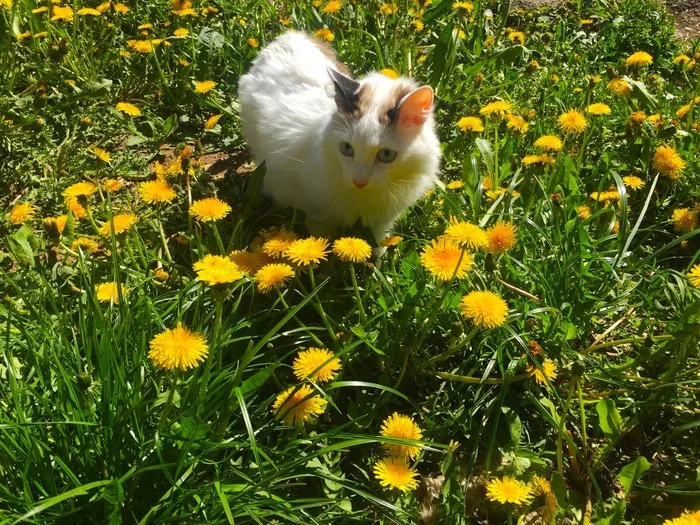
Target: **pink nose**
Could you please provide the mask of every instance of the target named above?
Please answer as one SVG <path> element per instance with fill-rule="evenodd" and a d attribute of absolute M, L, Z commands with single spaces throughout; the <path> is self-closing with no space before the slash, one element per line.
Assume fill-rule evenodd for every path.
<path fill-rule="evenodd" d="M 368 183 L 367 181 L 355 180 L 353 180 L 353 184 L 359 189 L 361 189 L 365 187 Z"/>

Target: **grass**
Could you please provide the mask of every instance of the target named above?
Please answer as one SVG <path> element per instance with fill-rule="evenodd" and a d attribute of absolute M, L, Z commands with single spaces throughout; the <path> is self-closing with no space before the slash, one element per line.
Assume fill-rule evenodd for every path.
<path fill-rule="evenodd" d="M 667 523 L 698 507 L 700 293 L 689 272 L 698 265 L 698 115 L 700 42 L 677 42 L 666 10 L 649 0 L 570 2 L 565 9 L 525 10 L 483 0 L 456 10 L 451 2 L 358 2 L 326 3 L 246 1 L 188 5 L 157 2 L 101 5 L 96 13 L 78 14 L 93 4 L 72 3 L 73 20 L 52 20 L 61 10 L 32 0 L 0 1 L 0 236 L 0 433 L 0 520 L 4 523 L 420 523 L 649 523 Z M 255 273 L 267 260 L 260 247 L 283 227 L 305 237 L 301 213 L 279 209 L 259 194 L 265 168 L 239 167 L 242 174 L 213 175 L 204 168 L 213 153 L 244 151 L 235 92 L 237 80 L 264 45 L 288 27 L 306 31 L 329 30 L 340 58 L 356 73 L 389 68 L 435 87 L 438 128 L 444 152 L 442 184 L 403 217 L 382 262 L 344 262 L 332 252 L 319 265 L 294 266 L 295 276 L 264 294 Z M 430 271 L 428 246 L 456 219 L 490 230 L 499 220 L 517 227 L 515 245 L 506 250 L 475 250 L 473 268 L 461 279 L 456 270 L 466 250 L 434 257 L 449 273 L 442 281 Z M 188 370 L 163 370 L 149 355 L 153 337 L 180 324 L 203 336 L 209 354 Z M 405 491 L 381 485 L 373 470 L 391 444 L 419 447 Z M 343 366 L 332 381 L 299 380 L 292 372 L 297 353 L 311 347 L 328 348 Z M 192 269 L 203 257 L 233 252 L 245 276 L 212 287 Z M 494 327 L 480 326 L 463 314 L 462 299 L 473 291 L 491 291 L 507 302 L 507 318 L 499 320 L 493 306 L 483 306 Z M 271 409 L 280 392 L 307 385 L 322 413 L 298 426 L 288 422 L 304 406 Z M 215 196 L 232 206 L 224 218 L 205 223 L 187 212 L 194 201 Z M 423 432 L 382 436 L 382 423 L 395 412 L 409 417 Z M 507 476 L 529 495 L 519 503 L 498 503 L 492 489 Z M 176 192 L 171 202 L 149 202 L 141 184 L 160 177 Z M 569 109 L 580 110 L 589 123 L 583 132 L 563 133 L 556 121 Z M 686 165 L 678 174 L 653 159 L 660 146 L 670 146 Z M 564 146 L 543 161 L 534 142 L 543 135 L 558 135 Z M 94 192 L 69 203 L 63 192 L 77 182 L 94 183 Z M 496 99 L 511 103 L 510 118 L 479 115 Z M 464 116 L 481 117 L 484 131 L 461 131 L 456 123 Z M 652 64 L 640 68 L 624 62 L 638 50 L 651 54 Z M 122 282 L 110 301 L 98 298 L 97 285 Z M 133 213 L 136 223 L 120 233 L 113 217 Z M 585 111 L 593 103 L 606 103 L 611 113 L 597 116 Z M 122 101 L 138 107 L 137 117 L 116 109 Z M 197 93 L 201 81 L 215 81 L 213 90 Z M 99 234 L 105 223 L 116 233 Z"/>

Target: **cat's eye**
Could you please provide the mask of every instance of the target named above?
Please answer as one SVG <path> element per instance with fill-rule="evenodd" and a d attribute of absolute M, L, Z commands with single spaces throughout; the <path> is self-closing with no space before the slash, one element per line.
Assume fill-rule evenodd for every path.
<path fill-rule="evenodd" d="M 342 155 L 347 156 L 345 157 L 350 157 L 354 156 L 354 149 L 352 145 L 348 142 L 340 142 L 339 145 L 339 149 Z"/>
<path fill-rule="evenodd" d="M 376 158 L 379 162 L 386 163 L 390 163 L 394 161 L 397 155 L 396 151 L 387 148 L 383 148 L 378 151 Z"/>

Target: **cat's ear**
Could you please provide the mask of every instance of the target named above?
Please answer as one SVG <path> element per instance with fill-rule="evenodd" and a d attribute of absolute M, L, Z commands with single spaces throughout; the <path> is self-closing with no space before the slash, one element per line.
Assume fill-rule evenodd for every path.
<path fill-rule="evenodd" d="M 401 127 L 409 128 L 423 125 L 429 116 L 434 100 L 434 94 L 431 86 L 422 86 L 409 94 L 401 101 L 398 110 L 397 124 Z"/>
<path fill-rule="evenodd" d="M 346 113 L 352 113 L 357 107 L 359 97 L 360 83 L 352 78 L 346 76 L 332 68 L 326 68 L 333 83 L 334 89 L 334 98 L 339 111 Z"/>

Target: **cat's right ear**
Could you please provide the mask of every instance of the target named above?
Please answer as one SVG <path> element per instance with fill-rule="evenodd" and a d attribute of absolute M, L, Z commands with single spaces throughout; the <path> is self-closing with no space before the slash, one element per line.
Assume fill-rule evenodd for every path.
<path fill-rule="evenodd" d="M 334 98 L 339 111 L 345 113 L 353 113 L 358 107 L 360 84 L 358 81 L 344 75 L 332 68 L 326 68 L 334 86 Z"/>

